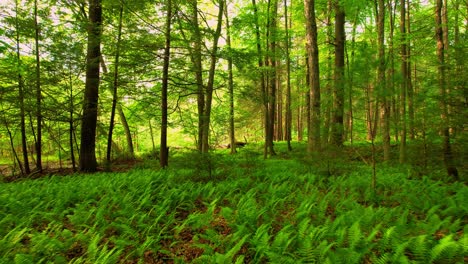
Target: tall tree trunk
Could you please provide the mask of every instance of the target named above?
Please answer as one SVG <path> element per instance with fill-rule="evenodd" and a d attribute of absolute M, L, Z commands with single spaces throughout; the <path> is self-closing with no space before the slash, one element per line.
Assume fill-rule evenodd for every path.
<path fill-rule="evenodd" d="M 120 101 L 117 101 L 116 108 L 118 116 L 119 116 L 120 122 L 122 124 L 126 138 L 127 146 L 127 150 L 130 155 L 130 159 L 135 157 L 134 150 L 132 135 L 131 131 L 123 110 L 122 105 Z M 102 54 L 101 53 L 100 59 L 100 63 L 102 70 L 104 74 L 108 74 L 108 70 Z M 109 90 L 112 94 L 113 93 L 112 88 L 113 87 L 109 86 Z"/>
<path fill-rule="evenodd" d="M 322 107 L 324 108 L 324 112 L 322 116 L 323 120 L 323 125 L 321 139 L 322 137 L 322 146 L 328 145 L 330 139 L 332 112 L 333 102 L 332 87 L 333 62 L 334 44 L 332 38 L 334 35 L 334 28 L 332 23 L 333 7 L 333 0 L 327 0 L 326 32 L 327 54 L 326 59 L 327 63 L 326 74 L 326 81 L 325 88 L 323 92 L 324 96 L 322 96 Z"/>
<path fill-rule="evenodd" d="M 234 94 L 233 71 L 233 65 L 231 41 L 230 28 L 229 17 L 228 4 L 226 0 L 226 6 L 224 12 L 225 17 L 226 21 L 226 41 L 228 48 L 229 52 L 228 57 L 228 79 L 229 101 L 229 129 L 230 153 L 235 155 L 236 151 L 235 133 L 234 112 Z"/>
<path fill-rule="evenodd" d="M 112 140 L 114 126 L 114 122 L 116 107 L 118 99 L 118 89 L 119 81 L 118 83 L 119 75 L 118 69 L 119 69 L 120 48 L 122 32 L 123 14 L 123 4 L 121 4 L 119 14 L 119 21 L 117 37 L 116 50 L 114 66 L 114 72 L 112 90 L 113 88 L 112 94 L 113 92 L 112 99 L 112 105 L 110 121 L 109 129 L 108 133 L 107 146 L 106 160 L 109 167 L 111 162 Z"/>
<path fill-rule="evenodd" d="M 24 98 L 24 85 L 22 73 L 22 64 L 20 52 L 20 41 L 19 24 L 18 11 L 19 13 L 18 6 L 18 1 L 16 0 L 15 3 L 15 9 L 16 17 L 15 15 L 16 31 L 16 46 L 18 74 L 18 86 L 19 96 L 18 98 L 20 106 L 20 117 L 21 137 L 22 147 L 24 166 L 24 173 L 29 174 L 31 173 L 29 164 L 27 144 L 26 135 L 25 113 Z"/>
<path fill-rule="evenodd" d="M 41 91 L 41 86 L 40 63 L 39 40 L 39 31 L 37 7 L 37 0 L 34 0 L 34 13 L 35 35 L 35 41 L 36 63 L 36 114 L 37 130 L 36 153 L 36 166 L 37 171 L 42 172 L 42 117 L 41 102 L 42 98 Z"/>
<path fill-rule="evenodd" d="M 317 152 L 321 149 L 320 134 L 320 87 L 318 55 L 317 27 L 315 15 L 315 0 L 304 0 L 306 23 L 306 32 L 308 61 L 310 69 L 310 97 L 311 119 L 308 129 L 308 153 Z"/>
<path fill-rule="evenodd" d="M 268 9 L 267 30 L 267 37 L 266 35 L 268 51 L 267 54 L 266 62 L 265 66 L 270 66 L 269 69 L 268 75 L 267 75 L 269 87 L 267 88 L 268 116 L 269 119 L 267 125 L 267 144 L 268 154 L 272 156 L 276 155 L 273 142 L 274 138 L 274 127 L 276 104 L 276 98 L 277 86 L 276 77 L 277 73 L 276 50 L 276 40 L 277 36 L 276 32 L 277 8 L 277 0 L 268 0 Z"/>
<path fill-rule="evenodd" d="M 73 97 L 74 99 L 73 90 L 72 69 L 71 65 L 72 65 L 70 61 L 68 61 L 69 71 L 70 92 L 69 97 L 69 121 L 68 119 L 69 125 L 69 142 L 71 159 L 72 163 L 72 167 L 74 172 L 76 171 L 76 162 L 75 157 L 73 140 L 74 134 L 74 116 L 73 118 L 74 112 L 74 102 Z"/>
<path fill-rule="evenodd" d="M 192 16 L 193 33 L 193 45 L 194 45 L 191 58 L 194 68 L 197 86 L 197 98 L 198 120 L 198 129 L 197 148 L 199 152 L 203 152 L 203 146 L 202 148 L 203 140 L 204 117 L 205 109 L 205 91 L 203 81 L 202 55 L 202 38 L 198 20 L 198 10 L 197 1 L 192 1 Z"/>
<path fill-rule="evenodd" d="M 83 113 L 81 125 L 80 170 L 88 172 L 93 172 L 97 170 L 97 164 L 95 151 L 96 141 L 96 134 L 98 99 L 100 75 L 99 69 L 101 32 L 102 20 L 102 9 L 100 0 L 89 0 L 89 12 L 88 35 L 87 57 L 85 90 L 84 95 Z"/>
<path fill-rule="evenodd" d="M 206 86 L 206 94 L 204 111 L 203 118 L 204 120 L 202 128 L 203 128 L 202 145 L 202 152 L 206 154 L 209 150 L 209 136 L 210 120 L 212 104 L 212 100 L 214 85 L 214 80 L 216 65 L 218 57 L 217 53 L 218 49 L 218 41 L 221 34 L 222 19 L 223 15 L 223 10 L 225 5 L 223 0 L 219 0 L 218 5 L 218 9 L 217 24 L 216 29 L 213 36 L 213 44 L 212 49 L 210 53 L 210 65 L 208 78 L 208 82 Z"/>
<path fill-rule="evenodd" d="M 260 72 L 262 101 L 263 101 L 264 111 L 264 132 L 265 136 L 264 153 L 264 157 L 266 160 L 268 153 L 268 141 L 269 143 L 268 134 L 269 121 L 268 100 L 266 80 L 264 69 L 263 54 L 261 44 L 261 37 L 259 25 L 259 19 L 257 6 L 255 0 L 252 0 L 253 9 L 254 13 L 255 20 L 255 24 L 256 44 L 258 56 L 258 64 Z"/>
<path fill-rule="evenodd" d="M 384 161 L 390 161 L 390 143 L 389 110 L 388 97 L 385 92 L 387 88 L 386 86 L 385 71 L 385 41 L 384 43 L 385 35 L 385 5 L 384 0 L 378 0 L 377 5 L 377 18 L 378 40 L 378 67 L 377 86 L 382 93 L 381 100 L 382 118 L 381 122 L 382 126 L 382 134 L 384 154 Z"/>
<path fill-rule="evenodd" d="M 359 8 L 356 12 L 353 24 L 352 34 L 351 47 L 351 62 L 349 63 L 348 61 L 348 81 L 349 85 L 348 100 L 348 125 L 349 139 L 351 144 L 353 144 L 354 137 L 353 133 L 354 128 L 354 124 L 353 101 L 353 93 L 354 79 L 354 75 L 352 71 L 350 69 L 350 64 L 354 67 L 355 61 L 355 54 L 356 36 L 358 20 L 358 16 L 360 11 Z"/>
<path fill-rule="evenodd" d="M 406 39 L 407 41 L 406 32 L 406 0 L 400 0 L 400 24 L 401 44 L 400 48 L 401 58 L 401 71 L 402 79 L 400 91 L 400 104 L 401 126 L 400 144 L 399 155 L 399 159 L 400 163 L 406 163 L 406 139 L 407 129 L 406 106 L 406 95 L 408 84 L 407 52 L 407 48 Z"/>
<path fill-rule="evenodd" d="M 409 135 L 411 140 L 415 139 L 414 115 L 414 91 L 412 79 L 411 52 L 411 29 L 410 24 L 411 26 L 410 15 L 411 5 L 410 1 L 407 1 L 407 8 L 406 12 L 407 18 L 406 20 L 407 34 L 406 40 L 407 44 L 407 91 L 408 111 L 408 115 Z"/>
<path fill-rule="evenodd" d="M 395 64 L 394 39 L 395 19 L 396 13 L 395 15 L 396 8 L 393 1 L 389 0 L 387 3 L 389 16 L 389 27 L 388 44 L 389 48 L 388 55 L 388 62 L 390 66 L 387 71 L 387 87 L 390 92 L 390 97 L 388 101 L 391 121 L 393 125 L 394 131 L 394 137 L 395 141 L 399 141 L 399 110 L 397 106 L 397 100 L 398 96 L 395 92 Z"/>
<path fill-rule="evenodd" d="M 444 161 L 447 171 L 448 175 L 453 177 L 458 180 L 458 171 L 454 163 L 450 140 L 449 125 L 449 121 L 447 101 L 446 88 L 446 75 L 445 52 L 444 40 L 443 36 L 442 13 L 442 6 L 443 8 L 442 0 L 436 0 L 436 35 L 437 47 L 438 69 L 438 82 L 439 86 L 440 100 L 439 104 L 441 109 L 441 118 L 442 122 L 441 126 L 441 130 L 443 138 L 443 147 Z"/>
<path fill-rule="evenodd" d="M 169 72 L 170 55 L 171 41 L 171 31 L 172 9 L 172 0 L 167 0 L 166 9 L 167 7 L 166 19 L 165 40 L 164 59 L 163 66 L 163 70 L 162 89 L 161 94 L 162 98 L 161 105 L 162 116 L 161 121 L 160 149 L 160 164 L 161 168 L 166 168 L 168 165 L 169 148 L 167 146 L 167 139 L 168 117 L 168 101 L 167 103 Z"/>
<path fill-rule="evenodd" d="M 343 120 L 344 112 L 344 88 L 345 84 L 344 77 L 344 68 L 345 34 L 344 26 L 345 24 L 345 13 L 341 4 L 340 0 L 336 0 L 335 5 L 335 67 L 334 72 L 333 109 L 331 139 L 331 143 L 336 146 L 342 146 L 344 137 L 343 138 L 344 128 Z"/>
<path fill-rule="evenodd" d="M 289 31 L 291 23 L 288 24 L 288 16 L 289 18 L 287 0 L 284 0 L 284 12 L 286 40 L 286 45 L 285 49 L 286 53 L 286 72 L 287 76 L 286 83 L 287 87 L 286 96 L 286 110 L 285 133 L 285 138 L 287 141 L 287 146 L 289 151 L 293 150 L 292 149 L 291 145 L 292 131 L 292 121 L 291 98 L 291 72 L 290 67 L 291 69 L 290 49 L 291 47 L 290 42 Z"/>

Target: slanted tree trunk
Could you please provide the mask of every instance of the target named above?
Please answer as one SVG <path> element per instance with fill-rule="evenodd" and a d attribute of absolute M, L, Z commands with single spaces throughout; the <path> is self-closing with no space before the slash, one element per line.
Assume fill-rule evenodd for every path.
<path fill-rule="evenodd" d="M 36 170 L 42 173 L 42 117 L 41 102 L 42 98 L 41 91 L 41 86 L 40 63 L 39 40 L 39 32 L 38 15 L 37 11 L 38 7 L 37 4 L 37 0 L 34 0 L 34 13 L 35 35 L 35 41 L 36 63 L 36 114 L 37 130 L 36 153 Z"/>
<path fill-rule="evenodd" d="M 208 76 L 208 82 L 206 86 L 206 92 L 205 105 L 203 115 L 203 121 L 202 130 L 203 128 L 202 137 L 202 152 L 206 154 L 209 150 L 209 139 L 211 110 L 212 106 L 212 101 L 214 85 L 214 80 L 216 65 L 218 57 L 217 53 L 218 49 L 218 41 L 221 34 L 222 19 L 223 15 L 223 10 L 225 5 L 223 0 L 218 0 L 218 9 L 217 24 L 216 29 L 213 35 L 213 44 L 212 49 L 210 53 L 210 66 Z"/>
<path fill-rule="evenodd" d="M 96 143 L 96 131 L 98 111 L 98 99 L 100 76 L 99 68 L 100 54 L 101 54 L 100 50 L 102 18 L 102 9 L 100 0 L 89 0 L 89 13 L 88 36 L 87 56 L 85 89 L 84 96 L 83 113 L 81 125 L 80 170 L 86 172 L 93 172 L 97 170 L 97 165 L 95 149 Z"/>
<path fill-rule="evenodd" d="M 344 70 L 345 32 L 344 28 L 345 22 L 345 13 L 339 0 L 335 1 L 335 64 L 334 75 L 333 106 L 333 111 L 331 131 L 331 143 L 336 146 L 342 146 L 343 144 L 344 125 L 343 121 L 344 111 L 344 88 L 345 84 L 344 77 Z"/>
<path fill-rule="evenodd" d="M 123 8 L 123 4 L 121 4 L 119 14 L 119 21 L 117 37 L 116 49 L 114 67 L 113 83 L 112 87 L 113 91 L 112 100 L 112 105 L 110 121 L 109 129 L 108 134 L 107 147 L 106 160 L 109 167 L 111 162 L 112 140 L 114 126 L 114 122 L 116 107 L 118 99 L 118 89 L 119 81 L 118 83 L 119 75 L 118 69 L 119 69 L 120 48 L 122 33 Z"/>
<path fill-rule="evenodd" d="M 457 181 L 459 178 L 458 171 L 454 163 L 450 140 L 449 125 L 449 121 L 447 101 L 446 88 L 446 75 L 445 54 L 445 50 L 443 34 L 442 15 L 442 9 L 443 5 L 442 0 L 436 0 L 436 37 L 437 47 L 438 69 L 438 80 L 440 99 L 439 103 L 441 111 L 441 132 L 443 139 L 443 148 L 444 162 L 449 176 L 454 177 Z"/>
<path fill-rule="evenodd" d="M 166 7 L 167 8 L 166 15 L 165 43 L 164 55 L 163 70 L 162 89 L 161 94 L 162 98 L 161 105 L 162 116 L 161 121 L 160 149 L 160 164 L 161 168 L 165 168 L 168 166 L 168 162 L 169 150 L 167 146 L 167 139 L 168 117 L 168 104 L 167 100 L 168 92 L 169 70 L 170 57 L 171 39 L 171 32 L 172 10 L 172 0 L 167 0 Z"/>
<path fill-rule="evenodd" d="M 235 155 L 236 151 L 235 133 L 234 112 L 234 94 L 233 71 L 233 65 L 231 41 L 230 29 L 229 16 L 228 8 L 228 4 L 226 1 L 226 6 L 224 12 L 225 17 L 226 21 L 226 41 L 229 52 L 228 57 L 228 79 L 229 101 L 229 129 L 230 153 Z"/>
<path fill-rule="evenodd" d="M 320 87 L 318 55 L 319 55 L 317 37 L 317 27 L 315 15 L 315 0 L 304 0 L 305 9 L 306 27 L 307 50 L 307 54 L 310 71 L 310 87 L 309 85 L 310 93 L 310 103 L 311 115 L 308 130 L 308 153 L 317 152 L 321 149 L 320 134 Z"/>
<path fill-rule="evenodd" d="M 24 166 L 24 174 L 30 174 L 30 168 L 29 164 L 27 144 L 26 135 L 25 113 L 24 98 L 24 85 L 22 73 L 22 62 L 20 52 L 20 39 L 19 24 L 18 11 L 19 13 L 18 6 L 19 4 L 17 0 L 15 2 L 15 10 L 16 16 L 15 14 L 16 32 L 16 49 L 18 73 L 18 87 L 19 95 L 18 99 L 20 107 L 20 123 L 21 137 Z"/>

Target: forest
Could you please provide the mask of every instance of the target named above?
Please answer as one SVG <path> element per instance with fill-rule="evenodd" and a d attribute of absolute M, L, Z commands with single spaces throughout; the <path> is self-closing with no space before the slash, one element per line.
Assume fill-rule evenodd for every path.
<path fill-rule="evenodd" d="M 468 263 L 468 150 L 466 121 L 468 117 L 468 1 L 456 0 L 89 0 L 0 0 L 0 263 Z"/>

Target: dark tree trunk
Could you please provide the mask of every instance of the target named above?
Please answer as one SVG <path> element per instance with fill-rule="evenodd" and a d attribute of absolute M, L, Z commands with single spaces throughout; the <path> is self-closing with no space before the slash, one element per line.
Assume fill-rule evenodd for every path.
<path fill-rule="evenodd" d="M 87 54 L 86 75 L 83 109 L 83 113 L 81 125 L 80 170 L 86 172 L 93 172 L 97 170 L 97 165 L 95 149 L 96 143 L 96 130 L 98 110 L 98 97 L 100 77 L 99 67 L 100 55 L 100 49 L 102 18 L 102 9 L 100 0 L 89 0 L 89 11 L 88 34 Z"/>
<path fill-rule="evenodd" d="M 305 9 L 306 25 L 307 52 L 308 62 L 310 70 L 310 76 L 309 74 L 310 83 L 309 87 L 310 91 L 310 120 L 308 128 L 308 152 L 317 152 L 321 149 L 320 134 L 320 107 L 320 89 L 318 48 L 317 35 L 317 27 L 315 15 L 315 0 L 304 0 Z"/>
<path fill-rule="evenodd" d="M 291 23 L 288 24 L 288 11 L 287 0 L 284 0 L 284 12 L 286 40 L 286 45 L 285 49 L 286 53 L 286 69 L 287 79 L 286 86 L 287 84 L 286 91 L 286 110 L 285 133 L 285 138 L 287 142 L 288 150 L 291 151 L 292 149 L 291 145 L 292 131 L 292 120 L 291 97 L 291 72 L 290 67 L 291 69 L 290 48 L 290 43 L 291 41 L 289 35 L 289 30 Z"/>
<path fill-rule="evenodd" d="M 264 132 L 265 136 L 264 153 L 264 157 L 266 160 L 268 153 L 268 127 L 269 119 L 268 102 L 267 87 L 265 79 L 265 75 L 263 67 L 264 67 L 262 47 L 261 46 L 261 37 L 259 25 L 259 21 L 257 5 L 255 0 L 252 0 L 253 9 L 254 11 L 255 21 L 256 43 L 257 50 L 258 56 L 258 64 L 260 72 L 262 101 L 263 101 L 264 111 Z"/>
<path fill-rule="evenodd" d="M 25 113 L 24 98 L 24 86 L 23 77 L 21 72 L 22 66 L 20 51 L 20 39 L 18 13 L 18 1 L 15 1 L 15 7 L 16 15 L 15 19 L 16 25 L 16 51 L 17 55 L 18 73 L 18 86 L 19 96 L 18 98 L 20 106 L 20 117 L 21 137 L 24 166 L 24 173 L 29 175 L 30 171 L 26 135 Z"/>
<path fill-rule="evenodd" d="M 164 55 L 163 70 L 162 89 L 161 94 L 162 98 L 161 105 L 162 116 L 161 121 L 161 127 L 160 150 L 160 164 L 161 168 L 165 168 L 168 166 L 168 162 L 169 150 L 167 144 L 168 113 L 168 104 L 167 100 L 168 92 L 169 68 L 170 58 L 171 36 L 172 5 L 171 0 L 167 0 L 167 7 L 165 37 L 165 44 Z"/>
<path fill-rule="evenodd" d="M 407 47 L 406 40 L 407 42 L 406 31 L 406 0 L 400 0 L 400 23 L 401 45 L 400 47 L 401 51 L 401 73 L 402 79 L 400 91 L 400 105 L 401 127 L 400 143 L 399 158 L 399 163 L 406 163 L 406 139 L 407 129 L 406 106 L 406 98 L 408 83 L 408 66 Z"/>
<path fill-rule="evenodd" d="M 36 114 L 37 130 L 36 153 L 36 167 L 37 171 L 42 172 L 42 117 L 41 102 L 42 98 L 41 91 L 41 86 L 40 63 L 39 40 L 39 28 L 37 16 L 38 16 L 37 11 L 38 7 L 37 6 L 37 0 L 34 0 L 34 12 L 35 34 L 35 41 L 36 63 Z"/>
<path fill-rule="evenodd" d="M 343 121 L 344 111 L 344 88 L 345 84 L 344 77 L 344 61 L 345 33 L 344 27 L 345 23 L 345 13 L 339 0 L 335 4 L 335 52 L 334 87 L 333 96 L 334 100 L 333 105 L 332 128 L 331 137 L 331 143 L 336 146 L 342 146 L 343 144 L 344 125 Z"/>
<path fill-rule="evenodd" d="M 233 63 L 231 45 L 230 27 L 229 20 L 228 4 L 226 1 L 226 6 L 224 12 L 225 17 L 226 21 L 226 42 L 229 50 L 228 61 L 228 79 L 229 101 L 229 129 L 230 153 L 235 155 L 236 151 L 235 133 L 234 112 L 234 94 L 233 71 Z"/>
<path fill-rule="evenodd" d="M 111 161 L 112 143 L 112 139 L 114 126 L 114 122 L 117 102 L 118 100 L 118 89 L 119 81 L 118 83 L 119 75 L 118 69 L 119 69 L 120 48 L 122 32 L 123 7 L 122 3 L 120 7 L 119 18 L 118 32 L 117 37 L 116 50 L 114 66 L 114 72 L 112 90 L 113 88 L 112 94 L 113 92 L 112 106 L 111 113 L 109 130 L 108 134 L 107 147 L 106 160 L 108 165 L 110 166 Z"/>
<path fill-rule="evenodd" d="M 206 92 L 205 105 L 203 115 L 203 121 L 202 130 L 203 128 L 202 137 L 202 152 L 206 154 L 209 150 L 209 142 L 210 122 L 212 103 L 213 92 L 214 86 L 214 80 L 216 65 L 218 57 L 217 53 L 218 49 L 218 41 L 221 34 L 221 31 L 223 12 L 225 4 L 224 5 L 224 0 L 219 0 L 218 5 L 217 27 L 213 35 L 213 44 L 210 56 L 210 65 L 208 78 L 208 82 L 206 86 Z"/>
<path fill-rule="evenodd" d="M 436 0 L 436 36 L 437 46 L 438 70 L 439 91 L 440 95 L 440 100 L 439 104 L 441 109 L 441 115 L 442 123 L 441 130 L 443 138 L 443 145 L 444 161 L 447 171 L 448 175 L 453 177 L 458 180 L 459 178 L 457 169 L 454 163 L 450 140 L 449 125 L 449 121 L 447 101 L 446 88 L 446 76 L 445 53 L 442 19 L 442 6 L 443 8 L 442 0 Z"/>

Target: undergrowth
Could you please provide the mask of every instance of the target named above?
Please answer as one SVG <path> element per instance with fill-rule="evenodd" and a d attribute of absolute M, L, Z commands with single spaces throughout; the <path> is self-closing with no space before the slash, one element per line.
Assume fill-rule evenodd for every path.
<path fill-rule="evenodd" d="M 367 165 L 312 162 L 305 159 L 291 158 L 285 154 L 269 160 L 262 160 L 256 147 L 241 150 L 235 157 L 214 153 L 200 158 L 197 154 L 189 154 L 177 161 L 168 170 L 159 170 L 140 168 L 124 173 L 99 173 L 92 175 L 55 176 L 36 180 L 27 180 L 0 184 L 0 263 L 182 263 L 186 262 L 201 263 L 464 263 L 468 254 L 468 188 L 462 183 L 452 183 L 437 181 L 428 176 L 412 178 L 408 170 L 389 166 L 378 168 L 377 198 L 370 189 L 371 170 Z"/>

